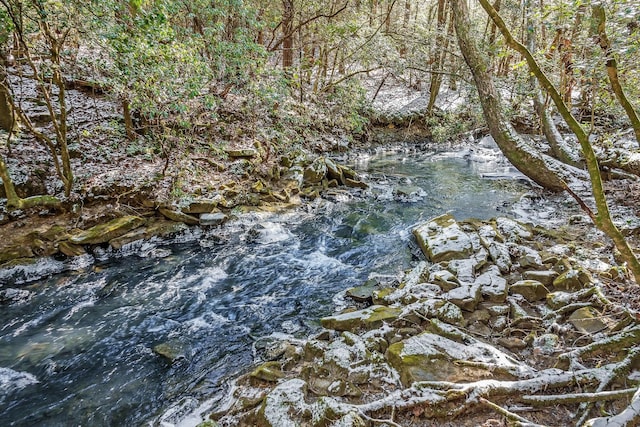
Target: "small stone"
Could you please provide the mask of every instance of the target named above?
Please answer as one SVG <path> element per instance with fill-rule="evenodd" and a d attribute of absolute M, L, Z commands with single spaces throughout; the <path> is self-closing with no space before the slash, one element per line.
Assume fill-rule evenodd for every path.
<path fill-rule="evenodd" d="M 528 227 L 511 219 L 503 217 L 499 217 L 496 221 L 497 228 L 504 237 L 509 241 L 516 242 L 522 240 L 529 240 L 532 238 L 532 234 Z"/>
<path fill-rule="evenodd" d="M 531 302 L 543 300 L 546 298 L 550 291 L 540 282 L 533 280 L 522 280 L 517 282 L 510 286 L 509 291 L 511 294 L 515 294 L 522 295 L 527 301 Z"/>
<path fill-rule="evenodd" d="M 524 246 L 520 246 L 520 250 L 521 254 L 522 254 L 518 260 L 521 268 L 539 268 L 543 266 L 542 259 L 538 252 L 531 248 Z"/>
<path fill-rule="evenodd" d="M 273 361 L 263 363 L 252 372 L 251 371 L 250 377 L 258 380 L 270 382 L 276 382 L 280 379 L 284 377 L 284 373 L 282 371 L 280 363 Z"/>
<path fill-rule="evenodd" d="M 569 269 L 556 278 L 553 282 L 553 287 L 558 290 L 575 291 L 582 289 L 592 283 L 592 279 L 587 271 L 581 268 L 576 269 Z"/>
<path fill-rule="evenodd" d="M 450 302 L 444 302 L 446 303 L 436 310 L 436 317 L 440 320 L 447 323 L 454 325 L 461 325 L 465 322 L 462 312 L 460 308 L 454 304 Z"/>
<path fill-rule="evenodd" d="M 184 349 L 182 344 L 176 341 L 170 341 L 163 343 L 159 344 L 153 347 L 153 352 L 163 357 L 168 361 L 172 363 L 185 358 Z"/>
<path fill-rule="evenodd" d="M 424 194 L 424 190 L 418 186 L 404 185 L 406 186 L 400 186 L 396 187 L 393 191 L 394 196 L 402 198 L 413 198 L 420 195 Z"/>
<path fill-rule="evenodd" d="M 479 309 L 475 311 L 474 311 L 469 314 L 468 313 L 465 317 L 468 323 L 472 323 L 477 322 L 487 323 L 490 319 L 492 316 L 488 309 Z"/>
<path fill-rule="evenodd" d="M 519 350 L 523 349 L 527 347 L 527 345 L 525 341 L 519 338 L 515 337 L 502 337 L 497 340 L 498 344 L 510 350 Z"/>
<path fill-rule="evenodd" d="M 368 281 L 362 286 L 355 287 L 347 289 L 345 293 L 347 297 L 348 297 L 358 302 L 371 302 L 373 297 L 374 292 L 378 289 L 377 285 L 377 281 L 373 280 L 374 281 Z"/>
<path fill-rule="evenodd" d="M 528 280 L 535 280 L 541 283 L 546 286 L 552 286 L 553 282 L 559 275 L 556 271 L 550 270 L 539 271 L 535 270 L 530 270 L 523 273 L 523 279 Z"/>
<path fill-rule="evenodd" d="M 548 294 L 546 298 L 547 305 L 554 310 L 561 308 L 571 303 L 572 296 L 573 294 L 561 291 L 557 291 Z"/>
<path fill-rule="evenodd" d="M 507 281 L 500 274 L 500 269 L 496 266 L 490 266 L 485 272 L 476 278 L 475 284 L 481 288 L 481 293 L 487 300 L 495 302 L 505 302 L 507 295 Z"/>
<path fill-rule="evenodd" d="M 386 305 L 390 303 L 390 298 L 398 289 L 387 287 L 373 292 L 372 297 L 373 304 L 378 305 Z"/>
<path fill-rule="evenodd" d="M 375 305 L 364 309 L 345 313 L 327 317 L 321 319 L 321 323 L 324 328 L 340 331 L 355 331 L 361 329 L 370 330 L 381 326 L 383 322 L 390 322 L 398 318 L 402 312 L 401 308 L 378 306 Z"/>
<path fill-rule="evenodd" d="M 454 274 L 447 270 L 440 270 L 430 274 L 429 281 L 439 286 L 444 292 L 449 291 L 461 285 L 459 281 Z"/>
<path fill-rule="evenodd" d="M 189 214 L 195 214 L 210 213 L 216 210 L 221 198 L 216 199 L 203 199 L 195 201 L 190 203 L 188 207 L 182 209 L 182 212 Z"/>
<path fill-rule="evenodd" d="M 258 151 L 252 148 L 247 148 L 245 149 L 226 149 L 225 151 L 227 155 L 231 158 L 253 158 L 258 156 Z"/>
<path fill-rule="evenodd" d="M 481 299 L 481 290 L 480 286 L 473 284 L 473 285 L 466 284 L 454 289 L 443 295 L 442 297 L 466 311 L 474 311 Z"/>
<path fill-rule="evenodd" d="M 592 334 L 602 331 L 608 327 L 606 323 L 602 319 L 600 314 L 593 307 L 583 307 L 573 312 L 568 321 L 579 331 L 583 333 Z"/>
<path fill-rule="evenodd" d="M 366 189 L 370 186 L 364 182 L 359 180 L 349 178 L 345 178 L 345 185 L 349 187 L 357 188 Z"/>
<path fill-rule="evenodd" d="M 476 335 L 479 336 L 486 338 L 490 337 L 492 334 L 492 330 L 487 325 L 487 324 L 477 321 L 468 325 L 466 328 L 469 332 L 471 332 Z"/>
<path fill-rule="evenodd" d="M 202 226 L 218 226 L 226 222 L 228 218 L 225 214 L 221 212 L 215 213 L 209 213 L 201 214 L 199 219 Z"/>

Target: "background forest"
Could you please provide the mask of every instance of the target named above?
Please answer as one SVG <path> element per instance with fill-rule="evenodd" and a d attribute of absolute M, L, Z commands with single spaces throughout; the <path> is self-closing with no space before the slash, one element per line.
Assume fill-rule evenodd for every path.
<path fill-rule="evenodd" d="M 303 128 L 339 133 L 348 141 L 366 141 L 370 124 L 423 126 L 436 142 L 483 126 L 473 84 L 455 39 L 453 16 L 446 1 L 355 1 L 333 2 L 284 1 L 280 3 L 229 1 L 155 1 L 75 2 L 3 0 L 0 8 L 2 60 L 0 102 L 3 129 L 21 126 L 20 138 L 6 147 L 19 146 L 21 140 L 33 137 L 50 151 L 49 165 L 53 165 L 68 197 L 73 189 L 74 171 L 68 150 L 84 140 L 100 146 L 125 146 L 128 154 L 179 158 L 179 147 L 199 141 L 198 149 L 213 156 L 232 139 L 252 140 L 280 152 L 304 141 Z M 638 57 L 640 12 L 632 1 L 614 1 L 603 4 L 577 1 L 515 2 L 497 0 L 494 5 L 516 38 L 527 46 L 586 130 L 606 141 L 610 132 L 627 128 L 638 93 Z M 470 2 L 471 33 L 489 59 L 489 71 L 495 76 L 504 99 L 502 107 L 521 132 L 539 133 L 543 127 L 531 108 L 534 84 L 524 58 L 509 48 L 494 24 L 477 3 Z M 422 91 L 429 100 L 414 118 L 387 117 L 369 108 L 386 84 Z M 64 93 L 74 87 L 105 97 L 118 107 L 113 120 L 87 130 L 91 107 L 80 108 Z M 239 114 L 244 125 L 243 135 L 224 135 L 233 119 L 224 109 L 234 97 L 242 97 Z M 609 82 L 607 60 L 613 61 L 621 91 L 631 102 L 618 102 Z M 546 111 L 552 108 L 548 96 L 537 99 Z M 46 107 L 40 116 L 33 117 L 33 103 Z M 636 116 L 633 120 L 636 133 L 640 134 Z M 3 154 L 11 159 L 10 149 Z"/>

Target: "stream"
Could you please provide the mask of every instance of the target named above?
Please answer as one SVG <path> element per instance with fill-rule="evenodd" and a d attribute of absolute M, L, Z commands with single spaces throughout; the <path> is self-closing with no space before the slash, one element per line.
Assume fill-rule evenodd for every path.
<path fill-rule="evenodd" d="M 0 419 L 3 425 L 41 425 L 52 426 L 83 425 L 193 425 L 226 390 L 228 379 L 250 368 L 271 338 L 286 334 L 302 338 L 319 328 L 319 319 L 343 304 L 342 291 L 370 279 L 391 282 L 415 261 L 417 252 L 410 236 L 413 225 L 449 211 L 458 219 L 472 217 L 485 219 L 500 215 L 517 216 L 517 206 L 522 195 L 531 188 L 493 149 L 424 153 L 398 149 L 340 159 L 357 169 L 371 186 L 368 191 L 335 189 L 322 198 L 285 213 L 249 212 L 211 232 L 192 232 L 179 241 L 140 244 L 124 256 L 98 256 L 89 263 L 22 285 L 5 283 L 3 288 L 14 287 L 32 292 L 21 302 L 0 307 Z"/>

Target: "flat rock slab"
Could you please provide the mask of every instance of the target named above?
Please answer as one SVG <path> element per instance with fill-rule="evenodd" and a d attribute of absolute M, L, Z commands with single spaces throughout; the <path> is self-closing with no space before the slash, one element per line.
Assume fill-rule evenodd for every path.
<path fill-rule="evenodd" d="M 583 307 L 573 312 L 568 321 L 579 331 L 583 333 L 592 334 L 605 330 L 608 326 L 602 319 L 601 315 L 592 307 Z"/>
<path fill-rule="evenodd" d="M 496 302 L 502 302 L 506 301 L 507 293 L 507 281 L 500 274 L 500 269 L 496 266 L 490 266 L 487 270 L 476 278 L 475 284 L 480 286 L 481 294 L 486 297 L 489 301 Z"/>
<path fill-rule="evenodd" d="M 463 310 L 471 312 L 475 310 L 477 306 L 482 300 L 481 289 L 482 289 L 481 285 L 475 283 L 473 284 L 466 284 L 466 283 L 450 291 L 443 295 L 443 298 L 454 304 Z"/>
<path fill-rule="evenodd" d="M 501 376 L 491 367 L 500 367 L 501 372 L 516 371 L 520 368 L 518 363 L 505 353 L 494 347 L 479 341 L 461 343 L 437 334 L 427 332 L 393 344 L 388 349 L 385 356 L 391 365 L 397 370 L 404 385 L 408 386 L 417 381 L 448 381 L 455 382 L 462 381 L 469 382 L 486 378 L 497 378 Z M 472 362 L 461 366 L 461 361 Z"/>
<path fill-rule="evenodd" d="M 470 237 L 463 231 L 450 213 L 442 216 L 434 218 L 414 229 L 413 233 L 426 257 L 434 263 L 456 259 L 468 258 L 472 254 L 473 246 Z"/>
<path fill-rule="evenodd" d="M 110 240 L 109 243 L 114 249 L 120 249 L 125 245 L 136 241 L 148 239 L 155 236 L 160 237 L 168 237 L 174 235 L 187 229 L 188 228 L 187 224 L 161 219 L 149 223 L 147 226 L 138 228 L 127 233 L 119 237 Z"/>
<path fill-rule="evenodd" d="M 354 331 L 362 329 L 368 330 L 381 326 L 384 321 L 389 322 L 398 318 L 403 309 L 376 305 L 364 309 L 323 318 L 321 320 L 322 326 L 328 329 L 332 329 L 338 331 Z"/>
<path fill-rule="evenodd" d="M 168 219 L 173 221 L 180 222 L 184 223 L 188 225 L 199 225 L 199 219 L 193 216 L 184 213 L 180 211 L 164 208 L 160 208 L 159 212 Z"/>
<path fill-rule="evenodd" d="M 137 216 L 126 216 L 117 218 L 106 223 L 97 225 L 86 230 L 73 235 L 69 240 L 72 244 L 96 244 L 105 243 L 113 239 L 121 236 L 141 226 L 145 223 L 144 219 Z"/>

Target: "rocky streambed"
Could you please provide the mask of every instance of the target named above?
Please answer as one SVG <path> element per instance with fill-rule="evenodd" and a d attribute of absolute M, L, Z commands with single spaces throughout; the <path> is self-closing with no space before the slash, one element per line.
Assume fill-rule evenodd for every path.
<path fill-rule="evenodd" d="M 373 280 L 345 292 L 352 302 L 351 307 L 321 320 L 323 330 L 308 339 L 278 338 L 259 348 L 258 356 L 264 361 L 251 372 L 239 378 L 205 425 L 310 426 L 497 425 L 637 425 L 639 398 L 636 390 L 640 380 L 640 326 L 634 312 L 607 299 L 602 289 L 607 283 L 624 283 L 624 271 L 617 266 L 590 272 L 574 255 L 573 237 L 561 232 L 531 227 L 504 217 L 488 221 L 457 221 L 450 215 L 443 215 L 419 224 L 412 230 L 425 258 L 396 282 Z"/>

